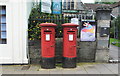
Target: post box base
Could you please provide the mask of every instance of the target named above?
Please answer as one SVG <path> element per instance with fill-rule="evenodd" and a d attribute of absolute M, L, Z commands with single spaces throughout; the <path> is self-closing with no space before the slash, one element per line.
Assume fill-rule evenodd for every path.
<path fill-rule="evenodd" d="M 55 68 L 55 58 L 42 58 L 41 67 L 42 68 L 46 69 L 50 69 Z"/>
<path fill-rule="evenodd" d="M 63 63 L 62 67 L 65 68 L 75 68 L 76 66 L 76 57 L 74 58 L 69 58 L 63 57 Z"/>

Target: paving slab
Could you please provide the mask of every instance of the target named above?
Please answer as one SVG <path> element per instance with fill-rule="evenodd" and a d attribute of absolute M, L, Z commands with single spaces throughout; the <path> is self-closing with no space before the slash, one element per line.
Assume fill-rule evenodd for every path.
<path fill-rule="evenodd" d="M 62 68 L 56 67 L 56 69 L 52 69 L 48 70 L 50 71 L 50 74 L 58 74 L 60 76 L 64 73 L 62 73 Z"/>
<path fill-rule="evenodd" d="M 77 66 L 75 74 L 88 74 L 88 73 L 82 65 L 78 65 L 80 66 Z"/>
<path fill-rule="evenodd" d="M 83 66 L 89 75 L 90 74 L 100 74 L 100 72 L 96 69 L 94 64 L 90 64 L 88 65 L 83 65 Z"/>
<path fill-rule="evenodd" d="M 118 67 L 116 67 L 112 64 L 104 64 L 105 67 L 109 69 L 109 70 L 115 74 L 118 74 Z"/>
<path fill-rule="evenodd" d="M 62 73 L 65 74 L 75 74 L 76 70 L 75 68 L 64 68 L 66 69 L 62 69 Z"/>
<path fill-rule="evenodd" d="M 112 60 L 118 60 L 119 55 L 118 55 L 120 52 L 120 47 L 114 46 L 115 45 L 110 45 L 110 52 L 109 53 Z"/>
<path fill-rule="evenodd" d="M 95 64 L 94 66 L 100 73 L 101 74 L 113 74 L 113 72 L 111 71 L 102 64 Z"/>

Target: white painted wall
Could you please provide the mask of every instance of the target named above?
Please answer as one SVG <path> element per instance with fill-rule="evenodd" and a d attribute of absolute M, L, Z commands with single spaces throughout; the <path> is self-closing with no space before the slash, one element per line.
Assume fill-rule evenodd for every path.
<path fill-rule="evenodd" d="M 29 0 L 8 0 L 4 2 L 0 2 L 0 5 L 6 5 L 6 14 L 7 18 L 6 16 L 7 22 L 6 20 L 7 26 L 6 24 L 7 28 L 7 44 L 0 44 L 0 54 L 2 51 L 2 55 L 0 55 L 0 63 L 5 64 L 21 64 L 28 63 L 27 52 L 27 37 L 28 33 L 27 35 L 28 24 L 28 20 L 32 5 L 32 0 L 31 1 Z"/>

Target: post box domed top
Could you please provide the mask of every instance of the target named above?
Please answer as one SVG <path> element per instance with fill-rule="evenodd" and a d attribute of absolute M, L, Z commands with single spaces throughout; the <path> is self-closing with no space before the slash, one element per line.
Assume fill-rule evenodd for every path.
<path fill-rule="evenodd" d="M 61 25 L 64 26 L 75 27 L 79 26 L 79 25 L 71 23 L 66 23 Z"/>
<path fill-rule="evenodd" d="M 52 23 L 42 23 L 38 26 L 49 26 L 47 27 L 52 26 L 58 26 L 56 24 Z"/>

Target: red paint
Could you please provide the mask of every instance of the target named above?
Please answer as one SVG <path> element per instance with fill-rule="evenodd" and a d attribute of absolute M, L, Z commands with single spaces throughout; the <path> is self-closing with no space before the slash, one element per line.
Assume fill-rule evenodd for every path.
<path fill-rule="evenodd" d="M 43 23 L 39 25 L 42 26 L 41 29 L 41 51 L 42 57 L 50 58 L 51 57 L 55 57 L 55 26 L 58 26 L 56 24 L 50 23 Z M 50 38 L 47 37 L 47 41 L 46 38 L 46 34 L 48 37 L 48 34 Z"/>
<path fill-rule="evenodd" d="M 77 41 L 76 43 L 77 35 L 77 27 L 78 25 L 70 23 L 67 23 L 62 25 L 63 27 L 63 57 L 65 57 L 72 58 L 77 56 L 76 53 L 76 49 Z M 69 35 L 71 35 L 71 39 L 70 37 L 71 40 L 69 40 Z M 72 34 L 73 36 L 73 41 L 72 38 Z"/>

